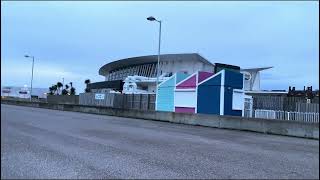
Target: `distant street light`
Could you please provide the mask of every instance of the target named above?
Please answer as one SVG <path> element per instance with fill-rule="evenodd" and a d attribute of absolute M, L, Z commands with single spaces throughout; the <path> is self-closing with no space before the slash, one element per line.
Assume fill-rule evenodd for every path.
<path fill-rule="evenodd" d="M 158 89 L 159 73 L 159 69 L 160 55 L 161 39 L 161 20 L 158 20 L 152 16 L 148 17 L 147 20 L 151 21 L 155 21 L 159 22 L 159 38 L 158 51 L 158 55 L 157 68 L 157 72 L 156 87 L 156 105 L 157 103 L 157 98 L 158 100 L 157 95 Z"/>
<path fill-rule="evenodd" d="M 155 21 L 156 19 L 152 16 L 151 16 L 146 19 L 150 21 Z"/>
<path fill-rule="evenodd" d="M 33 76 L 34 62 L 34 56 L 25 55 L 24 57 L 27 58 L 32 58 L 32 69 L 31 84 L 30 97 L 30 101 L 32 101 L 32 90 L 33 80 Z"/>

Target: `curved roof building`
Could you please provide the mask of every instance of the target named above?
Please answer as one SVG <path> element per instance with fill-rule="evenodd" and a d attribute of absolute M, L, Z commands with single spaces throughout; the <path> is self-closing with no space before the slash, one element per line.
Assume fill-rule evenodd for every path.
<path fill-rule="evenodd" d="M 131 76 L 136 75 L 148 77 L 156 77 L 156 73 L 158 56 L 156 55 L 151 55 L 148 56 L 133 57 L 119 60 L 106 64 L 99 69 L 99 74 L 106 77 L 105 78 L 106 81 L 120 80 L 124 80 L 127 76 Z M 198 54 L 194 53 L 188 54 L 164 54 L 160 56 L 160 66 L 159 68 L 160 76 L 164 74 L 173 74 L 177 72 L 183 72 L 191 74 L 197 71 L 206 71 L 213 72 L 214 68 L 214 64 L 213 64 Z"/>
<path fill-rule="evenodd" d="M 124 80 L 129 76 L 141 76 L 149 80 L 147 81 L 141 80 L 137 81 L 141 89 L 142 89 L 151 93 L 155 92 L 156 83 L 157 67 L 158 55 L 151 55 L 147 56 L 133 57 L 117 60 L 109 63 L 102 66 L 99 70 L 99 75 L 105 76 L 105 81 L 88 84 L 88 88 L 96 92 L 105 92 L 111 89 L 122 91 L 123 89 Z M 214 64 L 210 62 L 198 54 L 196 53 L 186 53 L 184 54 L 163 54 L 160 56 L 159 69 L 159 83 L 164 79 L 169 77 L 174 74 L 180 72 L 187 74 L 192 74 L 198 71 L 213 72 L 213 73 L 223 68 L 240 69 L 239 67 L 230 65 L 216 63 Z"/>

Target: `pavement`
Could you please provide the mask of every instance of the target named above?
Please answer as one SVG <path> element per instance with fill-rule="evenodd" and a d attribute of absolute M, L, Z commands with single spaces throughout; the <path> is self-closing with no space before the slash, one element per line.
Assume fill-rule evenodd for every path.
<path fill-rule="evenodd" d="M 1 104 L 1 179 L 36 178 L 83 178 L 117 179 L 130 178 L 149 179 L 153 178 L 170 179 L 198 179 L 202 178 L 211 179 L 239 178 L 252 179 L 270 178 L 275 179 L 319 179 L 319 140 L 272 135 L 233 130 L 228 130 L 204 127 L 128 118 L 44 109 Z"/>

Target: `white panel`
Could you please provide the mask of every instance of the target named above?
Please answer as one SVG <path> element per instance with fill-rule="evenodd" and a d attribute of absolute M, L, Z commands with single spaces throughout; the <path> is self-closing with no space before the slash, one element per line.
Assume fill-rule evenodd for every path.
<path fill-rule="evenodd" d="M 233 92 L 232 103 L 232 109 L 235 110 L 243 110 L 244 102 L 244 94 L 243 92 L 234 90 Z"/>
<path fill-rule="evenodd" d="M 196 107 L 197 95 L 195 90 L 191 90 L 193 91 L 175 91 L 174 102 L 175 106 L 184 107 Z"/>
<path fill-rule="evenodd" d="M 256 77 L 255 77 L 253 85 L 252 90 L 260 90 L 260 72 L 257 72 Z"/>
<path fill-rule="evenodd" d="M 224 101 L 225 87 L 224 88 L 225 82 L 225 70 L 221 70 L 220 73 L 221 71 L 221 81 L 220 96 L 220 115 L 224 115 Z M 217 72 L 216 76 L 218 74 Z"/>

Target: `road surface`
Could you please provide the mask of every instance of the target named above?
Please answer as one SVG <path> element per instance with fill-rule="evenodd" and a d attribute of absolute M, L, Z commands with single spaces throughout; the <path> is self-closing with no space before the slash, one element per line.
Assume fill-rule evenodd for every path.
<path fill-rule="evenodd" d="M 1 104 L 1 178 L 135 178 L 232 178 L 298 178 L 305 179 L 315 178 L 319 179 L 319 141 L 307 139 L 263 134 L 233 130 L 229 130 L 136 119 L 51 110 L 36 108 L 6 105 Z"/>

